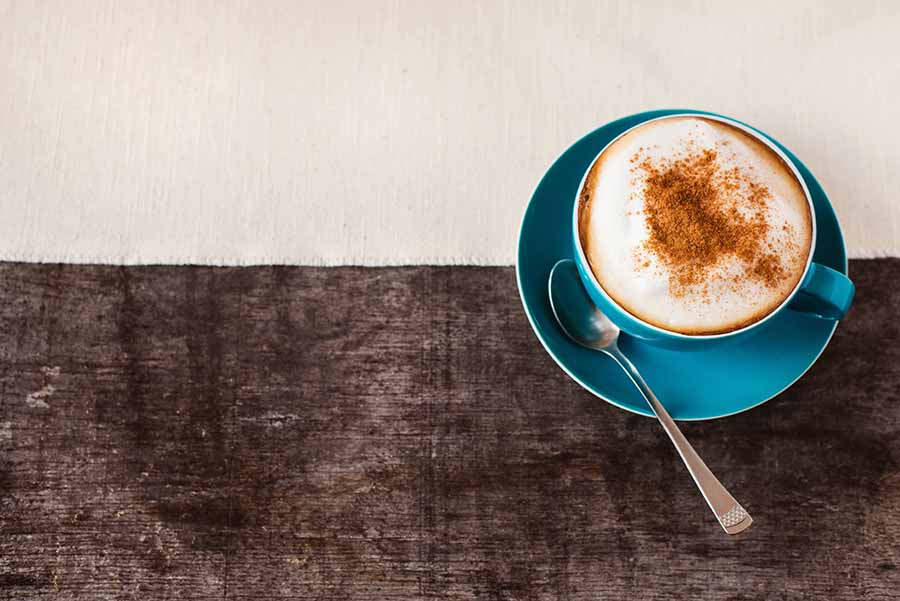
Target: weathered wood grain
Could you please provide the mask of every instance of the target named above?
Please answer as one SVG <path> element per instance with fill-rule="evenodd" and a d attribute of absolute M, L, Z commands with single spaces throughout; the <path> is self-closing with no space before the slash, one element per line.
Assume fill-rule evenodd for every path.
<path fill-rule="evenodd" d="M 744 536 L 731 540 L 720 532 L 657 424 L 599 402 L 565 377 L 541 349 L 522 314 L 512 268 L 235 268 L 0 265 L 0 597 L 79 599 L 806 599 L 891 599 L 900 592 L 900 349 L 900 259 L 854 262 L 859 291 L 855 307 L 818 364 L 790 391 L 759 409 L 725 420 L 683 426 L 689 438 L 758 519 Z"/>

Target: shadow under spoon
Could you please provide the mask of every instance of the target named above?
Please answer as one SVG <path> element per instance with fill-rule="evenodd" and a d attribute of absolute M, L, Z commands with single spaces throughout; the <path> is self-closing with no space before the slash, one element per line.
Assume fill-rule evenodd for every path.
<path fill-rule="evenodd" d="M 734 535 L 748 528 L 754 520 L 716 478 L 689 443 L 673 420 L 651 390 L 632 362 L 618 348 L 620 329 L 614 324 L 595 306 L 582 285 L 574 262 L 567 259 L 557 262 L 551 270 L 549 282 L 549 297 L 552 310 L 559 325 L 565 334 L 577 344 L 606 354 L 618 363 L 645 398 L 678 452 L 694 481 L 725 532 Z"/>

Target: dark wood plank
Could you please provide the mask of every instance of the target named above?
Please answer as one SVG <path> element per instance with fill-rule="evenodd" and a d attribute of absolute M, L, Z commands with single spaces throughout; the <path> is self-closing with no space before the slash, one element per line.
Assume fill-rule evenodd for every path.
<path fill-rule="evenodd" d="M 790 391 L 759 409 L 725 420 L 684 426 L 686 434 L 758 518 L 753 528 L 736 540 L 721 534 L 656 423 L 598 402 L 566 378 L 540 348 L 521 311 L 512 268 L 235 268 L 0 265 L 0 597 L 79 599 L 757 599 L 890 599 L 900 590 L 900 353 L 898 343 L 900 260 L 857 261 L 851 266 L 859 291 L 855 308 L 818 364 Z"/>

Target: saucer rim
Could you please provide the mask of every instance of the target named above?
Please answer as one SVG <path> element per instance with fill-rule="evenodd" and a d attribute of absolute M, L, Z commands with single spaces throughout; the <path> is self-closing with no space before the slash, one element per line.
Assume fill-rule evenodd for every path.
<path fill-rule="evenodd" d="M 521 255 L 523 251 L 523 237 L 525 229 L 525 222 L 538 190 L 548 175 L 571 149 L 598 131 L 621 121 L 642 117 L 633 127 L 662 114 L 676 111 L 688 114 L 711 115 L 725 118 L 742 124 L 756 131 L 793 156 L 792 160 L 802 164 L 800 160 L 774 138 L 754 127 L 739 120 L 712 112 L 693 109 L 656 109 L 623 116 L 608 122 L 591 130 L 570 144 L 553 160 L 535 185 L 524 208 L 520 222 L 516 253 L 516 278 L 519 297 L 532 330 L 545 350 L 559 367 L 575 382 L 593 395 L 616 407 L 636 415 L 656 418 L 655 414 L 648 408 L 646 412 L 639 411 L 604 395 L 574 374 L 556 354 L 542 334 L 532 315 L 532 310 L 525 298 L 522 280 Z M 814 366 L 829 345 L 840 321 L 834 320 L 830 333 L 812 360 L 797 376 L 782 388 L 770 396 L 736 411 L 701 417 L 673 418 L 677 421 L 694 422 L 720 419 L 740 414 L 758 407 L 778 396 L 797 382 Z M 840 247 L 843 247 L 843 273 L 849 277 L 849 263 L 842 229 L 835 215 Z M 824 197 L 834 215 L 834 208 L 823 188 Z M 814 256 L 818 245 L 823 243 L 821 237 L 810 251 Z M 811 170 L 804 165 L 806 171 L 818 182 Z M 568 340 L 565 344 L 575 344 Z"/>

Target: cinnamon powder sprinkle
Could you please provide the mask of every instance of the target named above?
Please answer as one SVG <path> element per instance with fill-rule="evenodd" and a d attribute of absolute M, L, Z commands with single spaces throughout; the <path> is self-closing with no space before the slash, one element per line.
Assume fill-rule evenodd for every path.
<path fill-rule="evenodd" d="M 772 197 L 768 189 L 752 180 L 747 173 L 736 167 L 721 169 L 717 162 L 717 151 L 709 149 L 698 150 L 690 146 L 679 158 L 653 162 L 639 151 L 630 161 L 645 173 L 644 212 L 650 235 L 644 249 L 653 255 L 668 269 L 670 292 L 676 296 L 683 296 L 689 292 L 698 293 L 708 303 L 708 279 L 725 258 L 736 257 L 745 267 L 732 284 L 736 286 L 747 277 L 773 289 L 788 275 L 778 255 L 773 252 L 767 241 L 769 226 L 765 217 L 767 202 Z"/>

